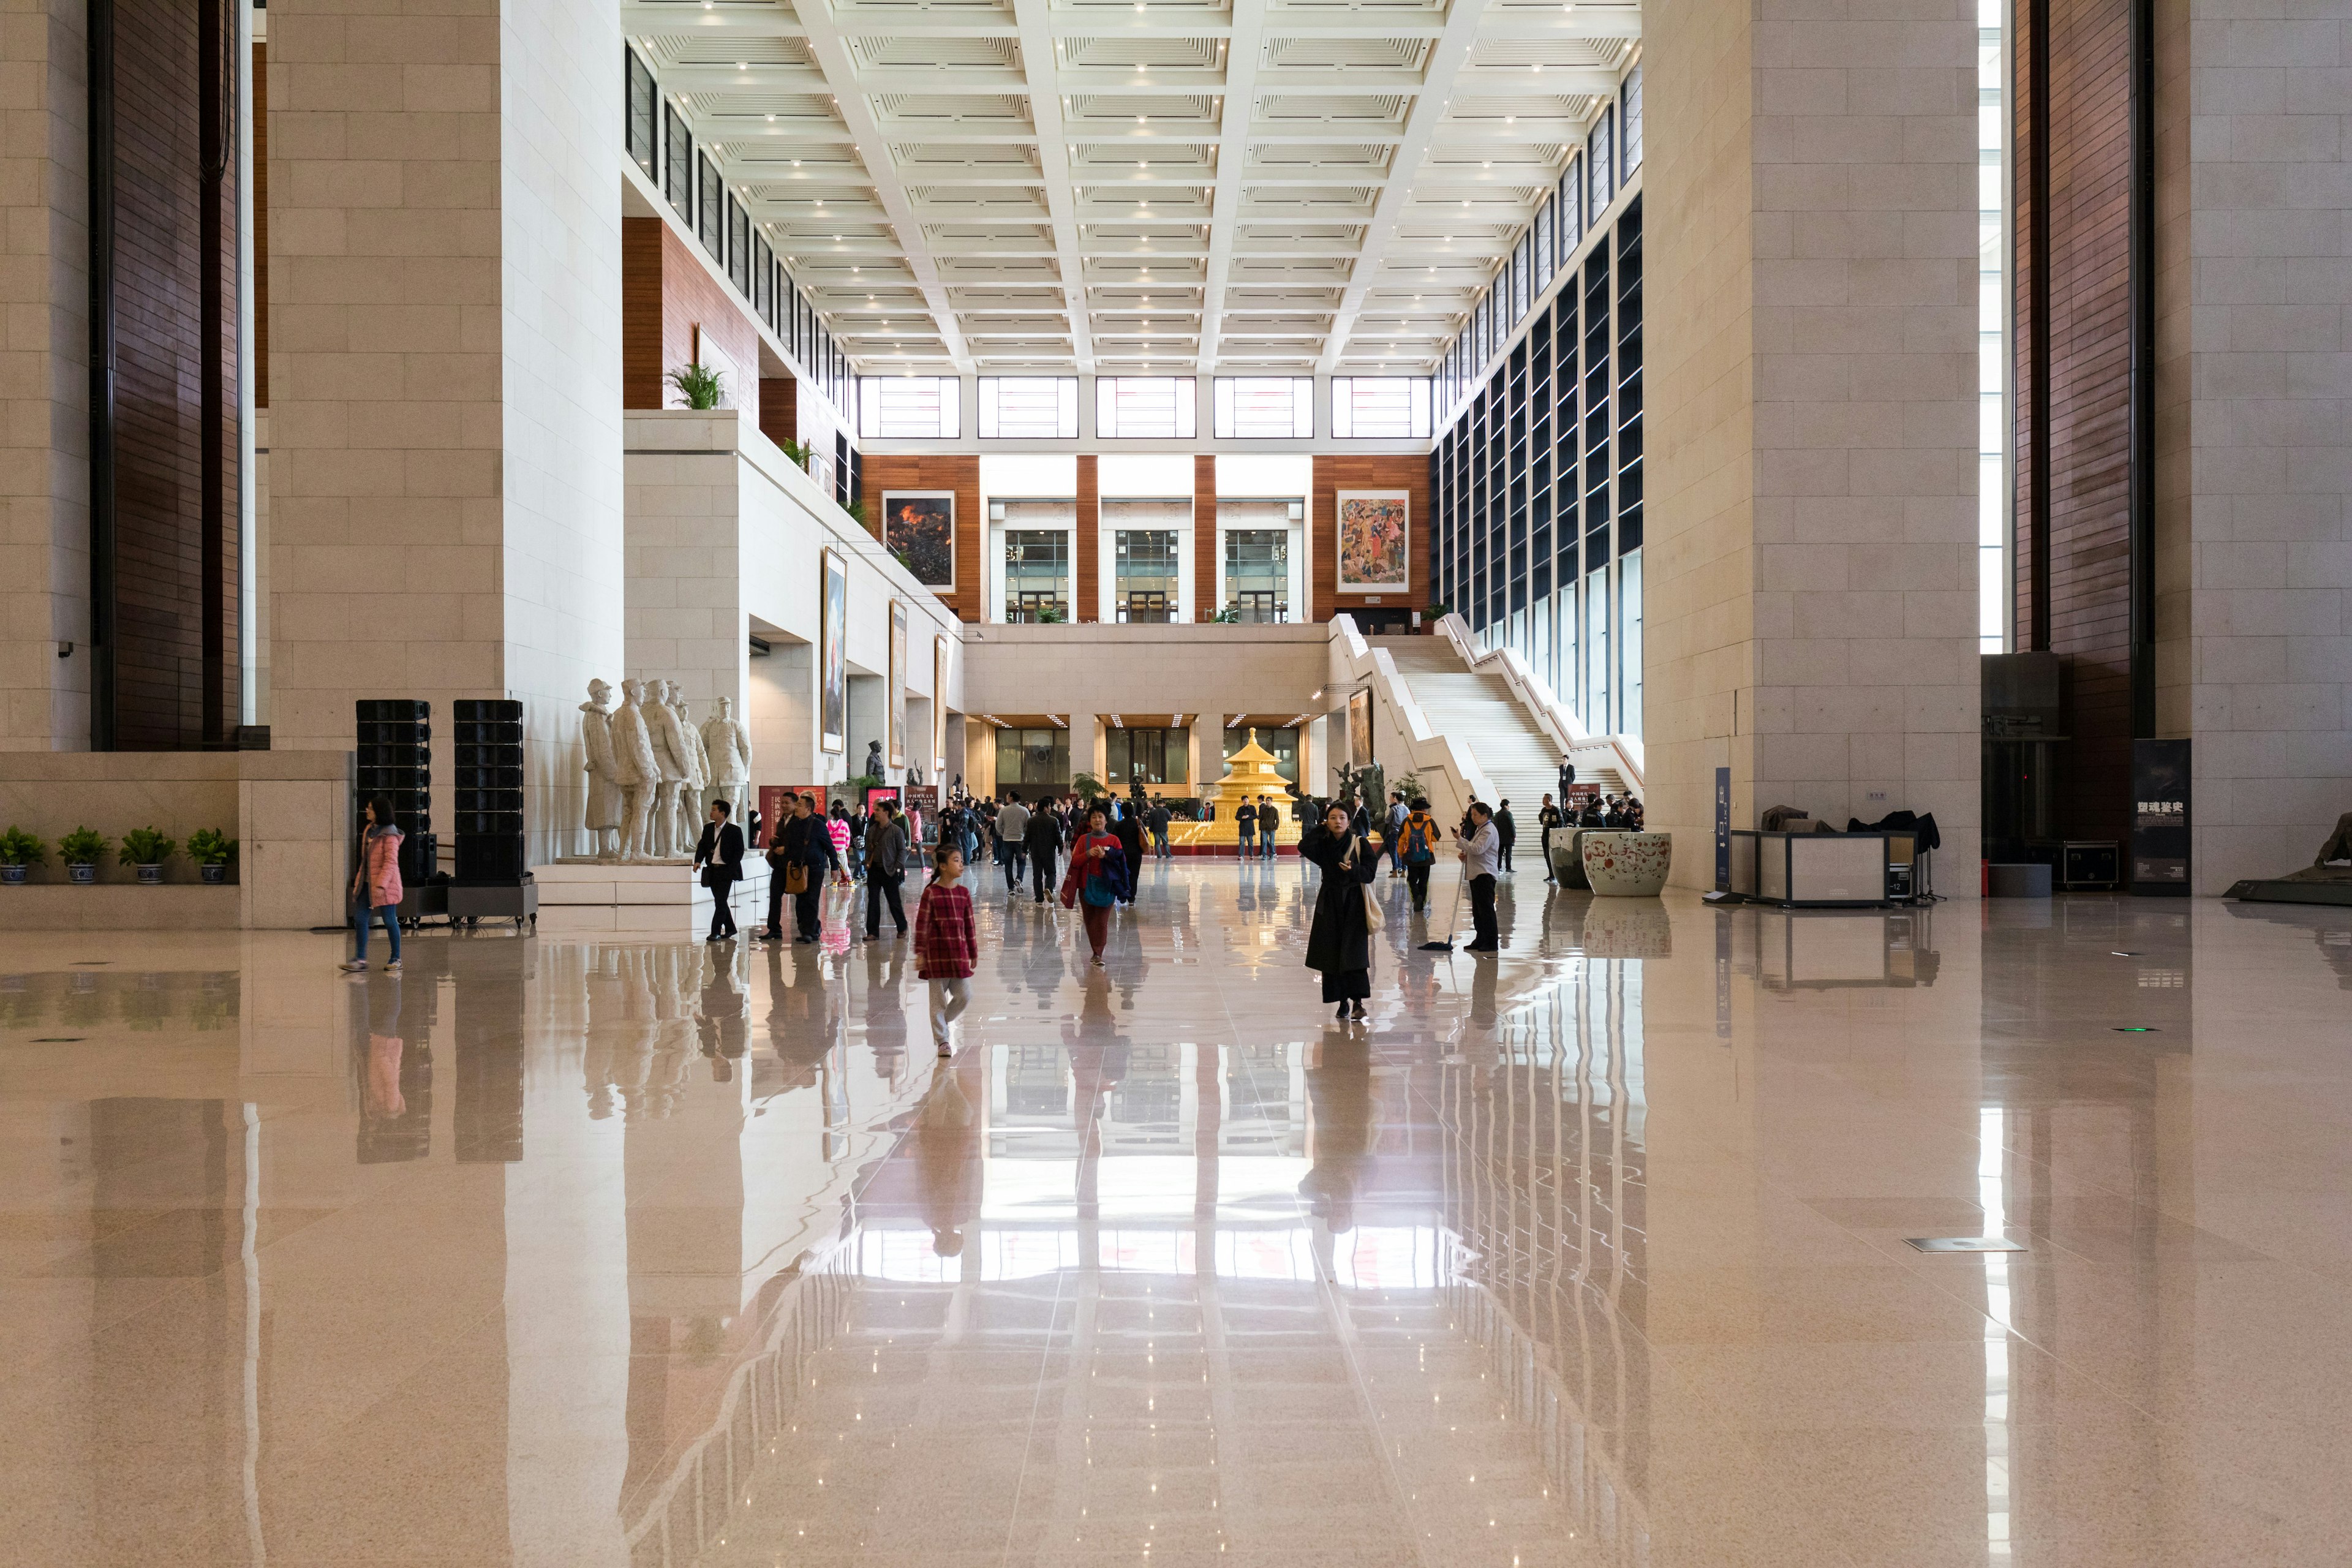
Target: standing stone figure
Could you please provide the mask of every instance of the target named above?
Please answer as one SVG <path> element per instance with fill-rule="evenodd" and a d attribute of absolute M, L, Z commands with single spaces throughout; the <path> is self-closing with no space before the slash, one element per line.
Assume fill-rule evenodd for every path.
<path fill-rule="evenodd" d="M 610 861 L 620 853 L 623 792 L 612 742 L 609 685 L 599 679 L 589 683 L 590 701 L 580 706 L 588 785 L 583 824 L 592 837 L 592 856 Z"/>
<path fill-rule="evenodd" d="M 887 771 L 883 757 L 882 742 L 878 740 L 869 741 L 869 750 L 864 763 L 865 772 L 867 775 L 878 779 L 887 779 Z"/>
<path fill-rule="evenodd" d="M 648 829 L 649 853 L 657 859 L 675 858 L 680 851 L 676 842 L 677 795 L 688 779 L 688 748 L 675 711 L 668 706 L 665 681 L 647 682 L 647 695 L 642 706 L 657 763 L 659 779 Z"/>
<path fill-rule="evenodd" d="M 706 799 L 703 807 L 706 817 L 710 801 L 723 799 L 730 804 L 731 821 L 745 822 L 744 798 L 751 775 L 751 748 L 745 727 L 730 719 L 731 700 L 724 696 L 716 700 L 716 716 L 703 723 L 699 735 L 711 760 Z"/>
<path fill-rule="evenodd" d="M 610 732 L 616 775 L 622 790 L 622 859 L 635 860 L 647 858 L 651 812 L 661 787 L 660 768 L 641 702 L 642 684 L 631 679 L 622 681 L 623 702 L 611 718 Z"/>
<path fill-rule="evenodd" d="M 665 683 L 668 704 L 678 723 L 687 777 L 678 793 L 674 816 L 673 841 L 679 854 L 689 855 L 699 836 L 702 818 L 708 809 L 699 805 L 709 776 L 709 761 L 698 732 L 690 719 L 689 706 L 677 681 Z"/>

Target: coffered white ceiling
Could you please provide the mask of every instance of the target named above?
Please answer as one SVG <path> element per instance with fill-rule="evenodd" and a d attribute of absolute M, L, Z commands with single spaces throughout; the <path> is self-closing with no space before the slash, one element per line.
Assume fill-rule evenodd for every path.
<path fill-rule="evenodd" d="M 1401 373 L 1431 369 L 1624 68 L 1639 37 L 1639 5 L 1554 0 L 630 0 L 622 25 L 860 369 L 941 373 Z"/>

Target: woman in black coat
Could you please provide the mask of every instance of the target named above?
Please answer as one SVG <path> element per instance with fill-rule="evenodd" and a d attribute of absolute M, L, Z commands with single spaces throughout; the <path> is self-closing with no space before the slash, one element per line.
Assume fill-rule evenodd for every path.
<path fill-rule="evenodd" d="M 1370 944 L 1363 889 L 1377 871 L 1379 837 L 1351 831 L 1348 810 L 1335 804 L 1326 811 L 1322 824 L 1309 830 L 1301 840 L 1300 855 L 1322 870 L 1312 921 L 1305 966 L 1322 973 L 1323 1001 L 1336 1004 L 1338 1017 L 1363 1019 L 1370 989 Z"/>

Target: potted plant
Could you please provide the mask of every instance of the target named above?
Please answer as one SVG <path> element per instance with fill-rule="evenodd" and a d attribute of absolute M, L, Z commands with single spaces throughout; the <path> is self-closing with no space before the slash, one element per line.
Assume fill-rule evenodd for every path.
<path fill-rule="evenodd" d="M 26 881 L 27 867 L 45 862 L 47 847 L 43 841 L 12 824 L 0 837 L 0 884 L 20 885 Z"/>
<path fill-rule="evenodd" d="M 665 380 L 686 398 L 688 409 L 700 411 L 717 409 L 724 392 L 722 373 L 711 369 L 698 362 L 691 362 L 667 373 Z"/>
<path fill-rule="evenodd" d="M 236 854 L 238 841 L 226 837 L 216 829 L 201 828 L 193 832 L 186 847 L 187 857 L 198 867 L 200 881 L 208 885 L 217 885 L 225 882 L 226 867 Z"/>
<path fill-rule="evenodd" d="M 176 842 L 152 826 L 126 831 L 119 854 L 119 863 L 133 867 L 138 883 L 143 886 L 161 886 L 163 879 L 163 864 L 177 847 Z"/>
<path fill-rule="evenodd" d="M 812 444 L 797 441 L 787 437 L 779 441 L 778 445 L 789 460 L 793 462 L 805 472 L 808 470 L 813 451 Z"/>
<path fill-rule="evenodd" d="M 95 831 L 85 826 L 78 826 L 73 831 L 62 837 L 58 847 L 67 869 L 69 884 L 89 885 L 95 883 L 97 864 L 111 842 Z"/>
<path fill-rule="evenodd" d="M 849 517 L 862 527 L 867 527 L 871 531 L 871 526 L 868 522 L 866 505 L 863 498 L 852 498 L 843 509 Z"/>

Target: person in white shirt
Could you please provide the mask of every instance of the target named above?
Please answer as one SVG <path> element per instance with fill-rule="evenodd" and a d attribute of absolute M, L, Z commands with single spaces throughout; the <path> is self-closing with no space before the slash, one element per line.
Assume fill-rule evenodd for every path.
<path fill-rule="evenodd" d="M 1492 810 L 1482 802 L 1473 802 L 1469 811 L 1470 832 L 1457 835 L 1457 851 L 1463 862 L 1463 874 L 1470 891 L 1474 925 L 1474 940 L 1463 950 L 1471 953 L 1495 954 L 1499 947 L 1496 904 L 1496 881 L 1499 853 L 1499 834 L 1493 822 Z"/>
<path fill-rule="evenodd" d="M 1025 840 L 1031 814 L 1016 791 L 1011 793 L 1008 802 L 998 811 L 994 832 L 997 860 L 1003 869 L 1009 896 L 1016 893 L 1025 858 Z"/>

